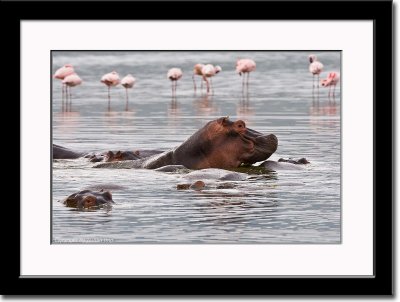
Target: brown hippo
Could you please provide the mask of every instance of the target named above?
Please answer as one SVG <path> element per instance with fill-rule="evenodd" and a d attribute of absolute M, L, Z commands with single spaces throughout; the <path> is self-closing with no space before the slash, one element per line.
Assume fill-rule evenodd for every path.
<path fill-rule="evenodd" d="M 71 207 L 81 209 L 96 209 L 109 206 L 114 203 L 111 193 L 109 191 L 99 190 L 101 191 L 82 190 L 67 197 L 63 200 L 61 202 L 68 207 Z"/>
<path fill-rule="evenodd" d="M 67 148 L 54 144 L 53 145 L 53 159 L 76 159 L 82 157 L 88 158 L 92 162 L 98 162 L 102 161 L 107 162 L 111 162 L 127 160 L 134 160 L 143 158 L 151 156 L 157 154 L 161 153 L 164 151 L 155 150 L 117 151 L 109 151 L 98 154 L 91 153 L 85 152 L 76 152 Z"/>
<path fill-rule="evenodd" d="M 202 128 L 195 133 L 179 146 L 171 150 L 162 153 L 138 160 L 99 164 L 94 167 L 101 168 L 143 168 L 154 169 L 169 165 L 179 165 L 191 169 L 219 168 L 224 169 L 236 168 L 243 164 L 251 164 L 268 159 L 277 149 L 278 143 L 277 137 L 273 134 L 265 135 L 256 131 L 246 127 L 245 122 L 241 120 L 235 122 L 230 121 L 228 117 L 223 117 L 209 122 Z"/>

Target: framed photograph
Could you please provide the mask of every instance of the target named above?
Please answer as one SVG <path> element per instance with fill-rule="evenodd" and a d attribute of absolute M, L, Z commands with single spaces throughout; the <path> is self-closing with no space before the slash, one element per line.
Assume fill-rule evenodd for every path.
<path fill-rule="evenodd" d="M 3 294 L 188 295 L 393 295 L 392 142 L 386 139 L 392 135 L 392 1 L 262 2 L 229 2 L 230 11 L 208 20 L 194 7 L 208 3 L 172 2 L 124 2 L 124 8 L 112 6 L 105 2 L 96 2 L 96 16 L 91 17 L 92 3 L 1 3 L 9 25 L 15 32 L 13 64 L 20 61 L 20 101 L 21 151 L 20 203 L 13 203 L 8 214 L 13 216 L 7 258 L 13 264 L 3 271 Z M 251 17 L 243 17 L 243 10 L 252 10 Z M 218 283 L 226 279 L 230 287 L 221 287 Z M 190 11 L 190 19 L 177 12 Z M 153 15 L 155 4 L 160 15 Z M 385 166 L 377 161 L 384 158 Z"/>

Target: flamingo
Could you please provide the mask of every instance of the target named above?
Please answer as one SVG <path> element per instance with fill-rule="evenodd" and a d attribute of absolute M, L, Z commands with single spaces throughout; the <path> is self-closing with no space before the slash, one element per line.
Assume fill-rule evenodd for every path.
<path fill-rule="evenodd" d="M 53 76 L 54 78 L 62 80 L 67 76 L 68 76 L 74 73 L 74 69 L 72 65 L 70 64 L 66 64 L 60 68 L 56 70 L 55 74 Z M 62 86 L 62 101 L 64 101 L 64 96 L 66 88 L 66 87 L 63 83 Z"/>
<path fill-rule="evenodd" d="M 207 87 L 207 93 L 211 92 L 210 91 L 210 87 L 212 87 L 212 80 L 211 78 L 221 71 L 223 69 L 219 66 L 213 66 L 212 64 L 208 64 L 204 66 L 203 66 L 201 71 L 203 79 L 206 83 Z M 210 78 L 210 83 L 208 82 L 207 78 Z"/>
<path fill-rule="evenodd" d="M 69 91 L 69 96 L 70 104 L 72 104 L 71 87 L 74 87 L 79 85 L 82 83 L 82 79 L 75 73 L 74 73 L 67 76 L 62 80 L 62 84 L 66 86 L 66 95 L 68 100 L 68 89 Z M 68 104 L 67 105 L 68 107 Z"/>
<path fill-rule="evenodd" d="M 101 81 L 103 83 L 108 86 L 108 99 L 110 105 L 110 87 L 115 86 L 116 86 L 120 83 L 120 79 L 118 73 L 115 71 L 113 71 L 109 73 L 102 76 Z"/>
<path fill-rule="evenodd" d="M 181 69 L 179 68 L 172 68 L 168 71 L 167 76 L 167 78 L 171 80 L 172 84 L 172 95 L 174 96 L 176 95 L 177 81 L 181 78 L 183 74 Z"/>
<path fill-rule="evenodd" d="M 202 71 L 203 66 L 204 68 L 204 64 L 201 64 L 199 63 L 195 65 L 193 69 L 193 73 L 192 78 L 194 86 L 194 90 L 196 93 L 196 88 L 195 77 L 194 77 L 195 75 L 202 76 L 203 76 Z M 203 79 L 201 82 L 201 90 L 203 86 Z"/>
<path fill-rule="evenodd" d="M 339 73 L 335 72 L 330 72 L 327 77 L 326 79 L 321 80 L 321 86 L 326 87 L 330 86 L 329 87 L 328 97 L 329 96 L 331 95 L 332 86 L 333 86 L 333 90 L 332 95 L 333 97 L 335 94 L 335 90 L 336 86 L 340 79 L 340 77 Z"/>
<path fill-rule="evenodd" d="M 128 104 L 128 88 L 132 88 L 134 86 L 136 79 L 130 74 L 129 74 L 123 78 L 121 82 L 121 84 L 126 90 L 126 107 Z"/>
<path fill-rule="evenodd" d="M 237 73 L 241 76 L 243 72 L 243 79 L 242 86 L 246 85 L 245 84 L 245 76 L 247 73 L 247 80 L 246 84 L 248 87 L 249 81 L 249 74 L 256 69 L 256 64 L 254 60 L 250 59 L 238 59 L 236 63 L 236 73 Z"/>
<path fill-rule="evenodd" d="M 310 74 L 311 72 L 313 76 L 313 89 L 314 87 L 314 83 L 315 75 L 317 75 L 317 87 L 320 87 L 318 86 L 319 80 L 319 75 L 322 71 L 323 67 L 323 64 L 317 60 L 317 59 L 316 55 L 312 54 L 308 56 L 310 64 L 309 67 Z"/>

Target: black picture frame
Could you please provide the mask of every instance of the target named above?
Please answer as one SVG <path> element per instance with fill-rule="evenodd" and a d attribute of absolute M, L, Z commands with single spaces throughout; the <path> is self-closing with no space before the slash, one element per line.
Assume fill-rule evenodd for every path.
<path fill-rule="evenodd" d="M 2 268 L 1 294 L 6 295 L 210 295 L 223 295 L 227 296 L 250 295 L 393 295 L 393 168 L 393 141 L 389 138 L 393 137 L 392 54 L 392 15 L 393 1 L 281 1 L 179 2 L 155 2 L 157 1 L 113 3 L 103 2 L 17 2 L 1 2 L 2 20 L 2 28 L 7 31 L 7 70 L 14 79 L 20 79 L 20 20 L 113 20 L 117 19 L 158 20 L 190 19 L 203 20 L 203 11 L 195 8 L 199 6 L 212 6 L 213 16 L 222 20 L 334 20 L 374 20 L 374 115 L 373 119 L 374 165 L 374 275 L 368 278 L 363 276 L 341 277 L 326 276 L 322 277 L 305 277 L 299 276 L 255 278 L 243 276 L 229 276 L 214 278 L 202 278 L 197 276 L 172 278 L 154 277 L 144 278 L 88 277 L 81 280 L 60 276 L 23 278 L 20 274 L 20 224 L 20 205 L 14 197 L 7 205 L 7 214 L 10 218 L 3 227 L 6 246 L 2 251 L 7 263 Z M 11 103 L 18 106 L 11 112 L 20 112 L 19 95 L 14 92 Z M 251 8 L 252 13 L 251 17 L 242 15 L 243 7 Z M 19 92 L 21 83 L 14 81 L 11 91 Z M 20 116 L 18 116 L 18 138 L 15 144 L 20 147 Z M 378 164 L 378 159 L 385 159 L 385 165 Z M 183 15 L 181 11 L 190 11 L 190 15 Z M 229 286 L 225 286 L 221 281 L 228 281 Z M 322 16 L 313 12 L 324 11 Z M 20 176 L 17 182 L 21 190 Z"/>

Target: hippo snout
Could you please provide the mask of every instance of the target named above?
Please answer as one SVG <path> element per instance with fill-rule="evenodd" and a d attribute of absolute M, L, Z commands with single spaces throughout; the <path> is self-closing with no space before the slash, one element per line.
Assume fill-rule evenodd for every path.
<path fill-rule="evenodd" d="M 255 145 L 254 152 L 247 158 L 242 162 L 245 164 L 251 164 L 268 159 L 277 149 L 278 145 L 278 139 L 274 134 L 270 134 L 268 135 L 262 135 L 258 136 L 254 139 Z"/>
<path fill-rule="evenodd" d="M 269 151 L 275 152 L 277 148 L 278 144 L 278 138 L 273 134 L 268 134 L 270 135 L 261 136 L 257 137 L 256 140 L 257 146 L 258 144 L 260 148 L 268 148 L 271 150 Z"/>

